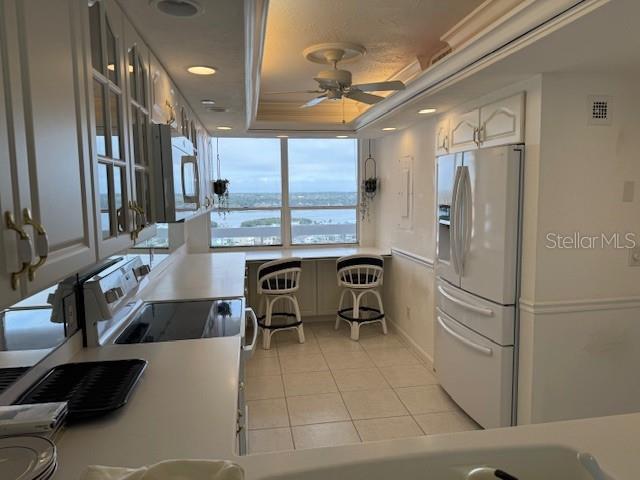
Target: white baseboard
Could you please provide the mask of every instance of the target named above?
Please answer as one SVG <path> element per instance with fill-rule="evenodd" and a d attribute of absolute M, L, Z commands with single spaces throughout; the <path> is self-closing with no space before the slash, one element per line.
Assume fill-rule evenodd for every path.
<path fill-rule="evenodd" d="M 394 330 L 398 335 L 402 337 L 405 341 L 411 348 L 423 361 L 429 365 L 430 369 L 433 369 L 433 360 L 432 356 L 428 354 L 425 350 L 416 343 L 406 331 L 395 322 L 387 315 L 386 316 L 387 323 L 390 329 Z"/>

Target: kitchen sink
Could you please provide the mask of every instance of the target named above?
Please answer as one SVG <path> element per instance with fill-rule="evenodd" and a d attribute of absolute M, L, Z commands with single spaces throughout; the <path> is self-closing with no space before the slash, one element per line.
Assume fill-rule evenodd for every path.
<path fill-rule="evenodd" d="M 565 447 L 549 445 L 550 446 L 516 447 L 501 449 L 480 449 L 397 457 L 367 462 L 330 466 L 302 472 L 266 477 L 270 480 L 348 480 L 388 480 L 397 478 L 405 480 L 487 480 L 510 477 L 506 476 L 494 476 L 492 469 L 498 469 L 519 480 L 615 480 L 602 471 L 593 457 Z"/>

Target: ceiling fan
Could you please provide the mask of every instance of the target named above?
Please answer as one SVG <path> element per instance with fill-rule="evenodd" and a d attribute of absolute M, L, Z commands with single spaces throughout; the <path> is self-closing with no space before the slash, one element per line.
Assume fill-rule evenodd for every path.
<path fill-rule="evenodd" d="M 358 50 L 353 47 L 346 49 L 336 47 L 327 49 L 327 43 L 318 47 L 311 47 L 305 51 L 305 55 L 308 59 L 317 63 L 325 63 L 333 66 L 333 70 L 321 70 L 314 79 L 318 84 L 318 89 L 286 92 L 269 92 L 264 94 L 269 95 L 298 93 L 321 94 L 303 104 L 301 108 L 313 107 L 327 100 L 335 100 L 345 98 L 370 105 L 376 104 L 385 98 L 367 92 L 390 91 L 404 90 L 405 86 L 401 81 L 389 81 L 361 84 L 352 84 L 352 75 L 350 71 L 337 68 L 338 64 L 346 56 L 350 60 L 364 53 L 364 48 L 357 46 Z"/>

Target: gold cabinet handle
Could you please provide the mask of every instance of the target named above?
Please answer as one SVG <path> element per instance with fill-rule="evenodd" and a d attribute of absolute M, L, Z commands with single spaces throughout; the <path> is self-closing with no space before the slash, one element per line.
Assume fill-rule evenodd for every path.
<path fill-rule="evenodd" d="M 140 232 L 146 227 L 146 216 L 143 208 L 138 205 L 136 201 L 129 202 L 129 207 L 134 213 L 134 229 L 131 233 L 131 239 L 135 242 L 139 236 Z M 139 215 L 139 221 L 137 220 Z"/>
<path fill-rule="evenodd" d="M 131 240 L 135 242 L 136 241 L 138 237 L 138 233 L 137 216 L 139 213 L 136 203 L 133 201 L 129 201 L 129 208 L 133 213 L 133 230 L 130 232 Z"/>
<path fill-rule="evenodd" d="M 16 223 L 13 213 L 7 211 L 5 214 L 5 224 L 7 229 L 17 233 L 19 238 L 18 245 L 18 260 L 21 264 L 20 269 L 16 272 L 11 272 L 11 286 L 12 290 L 17 290 L 20 282 L 20 276 L 29 269 L 33 256 L 33 248 L 31 239 L 24 229 Z"/>
<path fill-rule="evenodd" d="M 28 268 L 28 277 L 29 281 L 33 281 L 35 278 L 35 274 L 38 269 L 44 265 L 47 260 L 49 251 L 49 246 L 48 235 L 43 225 L 34 221 L 31 212 L 27 207 L 23 211 L 23 223 L 26 225 L 31 225 L 35 231 L 34 241 L 35 255 L 38 255 L 38 261 L 34 264 L 30 264 Z"/>

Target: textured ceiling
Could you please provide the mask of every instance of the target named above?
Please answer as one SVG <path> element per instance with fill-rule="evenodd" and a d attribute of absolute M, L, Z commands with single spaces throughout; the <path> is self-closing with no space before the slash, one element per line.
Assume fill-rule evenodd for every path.
<path fill-rule="evenodd" d="M 119 0 L 120 5 L 157 57 L 165 67 L 181 92 L 187 99 L 209 131 L 213 133 L 217 125 L 232 125 L 235 131 L 245 131 L 244 101 L 244 33 L 243 0 L 200 0 L 205 9 L 204 14 L 191 18 L 180 18 L 167 15 L 149 6 L 149 0 Z M 197 64 L 212 65 L 219 70 L 214 76 L 196 76 L 186 72 L 186 67 Z M 216 100 L 217 106 L 230 108 L 230 113 L 214 113 L 206 111 L 199 102 L 206 97 Z"/>
<path fill-rule="evenodd" d="M 261 101 L 293 102 L 300 103 L 313 96 L 296 94 L 284 95 L 264 95 L 265 92 L 313 89 L 317 86 L 312 77 L 324 66 L 308 62 L 301 53 L 308 46 L 319 43 L 343 41 L 358 43 L 367 49 L 366 55 L 356 62 L 345 64 L 344 68 L 353 72 L 353 83 L 361 83 L 385 80 L 414 61 L 420 56 L 429 56 L 445 46 L 439 40 L 440 36 L 480 4 L 481 0 L 270 0 L 263 62 L 261 73 Z"/>

